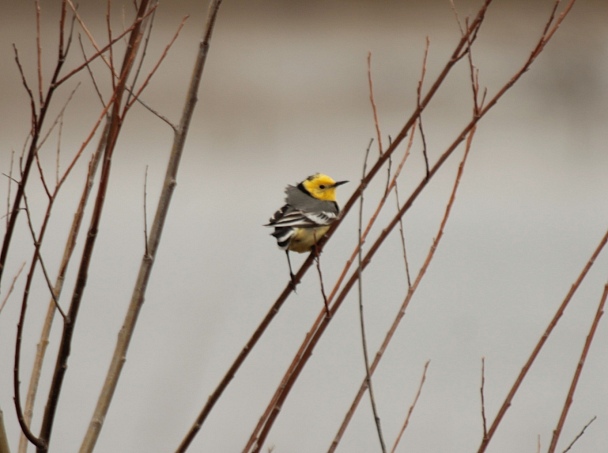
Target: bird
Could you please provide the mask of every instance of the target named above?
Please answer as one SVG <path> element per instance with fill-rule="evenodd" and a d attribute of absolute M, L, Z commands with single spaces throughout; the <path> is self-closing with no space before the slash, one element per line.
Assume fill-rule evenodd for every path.
<path fill-rule="evenodd" d="M 288 185 L 285 189 L 285 205 L 276 211 L 265 226 L 275 228 L 271 234 L 277 241 L 278 247 L 286 252 L 292 286 L 295 286 L 295 277 L 292 270 L 289 253 L 291 251 L 302 253 L 311 251 L 318 241 L 328 230 L 331 224 L 340 217 L 340 209 L 336 199 L 336 188 L 349 181 L 335 181 L 330 177 L 321 173 L 315 173 L 295 185 Z"/>

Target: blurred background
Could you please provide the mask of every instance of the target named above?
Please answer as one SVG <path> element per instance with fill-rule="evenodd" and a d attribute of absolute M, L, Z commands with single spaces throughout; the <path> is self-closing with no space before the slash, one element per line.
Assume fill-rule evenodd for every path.
<path fill-rule="evenodd" d="M 262 225 L 283 202 L 283 188 L 319 171 L 352 182 L 339 189 L 338 198 L 343 205 L 361 178 L 365 150 L 375 133 L 367 77 L 367 55 L 371 52 L 375 97 L 384 144 L 399 131 L 414 108 L 427 36 L 430 41 L 425 86 L 432 84 L 461 36 L 449 1 L 225 1 L 221 8 L 170 212 L 144 305 L 119 386 L 98 443 L 97 452 L 174 451 L 205 401 L 288 280 L 285 258 Z M 422 394 L 398 451 L 476 451 L 482 436 L 479 393 L 482 356 L 486 364 L 486 414 L 491 421 L 529 354 L 608 226 L 608 28 L 608 4 L 603 1 L 580 0 L 533 67 L 479 124 L 457 199 L 440 247 L 375 377 L 376 399 L 387 443 L 391 446 L 415 395 L 425 361 L 431 360 Z M 148 219 L 151 223 L 172 139 L 171 128 L 137 105 L 128 117 L 115 154 L 110 187 L 53 434 L 51 451 L 76 451 L 90 419 L 132 291 L 144 244 L 143 184 L 147 170 Z M 288 399 L 267 441 L 275 453 L 326 451 L 364 375 L 356 296 L 353 292 L 336 315 Z M 241 449 L 322 305 L 317 271 L 310 269 L 225 393 L 191 447 L 191 451 L 233 452 Z M 517 395 L 488 452 L 535 451 L 547 449 L 606 280 L 608 257 L 601 254 Z M 30 85 L 36 86 L 35 10 L 31 2 L 1 1 L 0 170 L 8 175 L 14 150 L 13 175 L 30 128 L 29 103 L 14 60 L 14 42 Z M 496 0 L 490 7 L 473 52 L 481 84 L 491 96 L 521 67 L 541 33 L 554 3 Z M 207 2 L 173 1 L 159 5 L 145 67 L 150 70 L 186 13 L 191 17 L 143 97 L 146 103 L 177 124 L 205 17 Z M 593 416 L 598 417 L 571 451 L 594 453 L 608 449 L 608 330 L 603 319 L 592 346 L 558 449 L 562 452 Z M 367 270 L 363 284 L 370 354 L 374 355 L 407 290 L 399 235 L 394 232 Z M 468 67 L 463 63 L 454 70 L 423 116 L 429 157 L 432 164 L 469 120 L 471 109 Z M 410 268 L 417 273 L 431 244 L 449 196 L 460 151 L 437 176 L 403 220 Z M 100 113 L 100 103 L 85 72 L 59 90 L 52 112 L 55 116 L 79 82 L 64 119 L 58 166 L 64 170 Z M 12 374 L 15 334 L 24 274 L 0 316 L 0 403 L 14 452 L 19 431 L 13 409 Z M 51 277 L 55 275 L 91 153 L 88 149 L 59 195 L 42 252 Z M 326 246 L 321 260 L 327 292 L 357 242 L 357 222 L 354 210 Z M 25 393 L 48 295 L 42 278 L 31 293 L 21 366 L 21 389 Z M 380 451 L 368 400 L 365 396 L 338 450 L 348 452 Z M 56 56 L 58 2 L 42 2 L 43 81 L 48 84 Z M 22 214 L 2 284 L 1 301 L 22 262 L 31 260 L 31 240 Z M 107 39 L 104 2 L 81 2 L 79 12 L 100 44 Z M 400 180 L 401 200 L 425 176 L 419 141 Z M 61 328 L 56 319 L 33 424 L 37 433 Z M 34 172 L 28 195 L 35 225 L 40 225 L 47 200 Z M 47 178 L 54 181 L 58 136 L 55 132 L 40 154 Z M 132 14 L 132 3 L 114 1 L 112 21 L 115 35 Z M 380 179 L 366 194 L 365 212 L 368 216 L 384 189 Z M 82 245 L 81 237 L 63 297 L 67 306 Z M 456 2 L 460 18 L 474 15 L 481 2 Z M 371 237 L 375 237 L 392 216 L 394 202 L 388 202 Z M 107 95 L 109 71 L 98 62 L 92 67 Z M 76 34 L 66 68 L 78 65 L 82 58 Z M 4 216 L 9 195 L 7 177 L 0 184 L 0 207 Z M 304 255 L 291 258 L 298 269 Z M 375 141 L 369 159 L 378 154 Z"/>

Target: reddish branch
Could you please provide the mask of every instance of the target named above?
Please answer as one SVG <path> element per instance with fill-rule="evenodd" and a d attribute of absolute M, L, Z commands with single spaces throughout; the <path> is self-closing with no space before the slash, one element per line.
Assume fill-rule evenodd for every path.
<path fill-rule="evenodd" d="M 499 410 L 486 435 L 483 439 L 477 453 L 484 452 L 502 420 L 520 386 L 538 355 L 561 317 L 598 256 L 608 241 L 608 230 L 603 237 L 579 276 L 555 313 L 552 319 L 537 343 L 528 359 L 519 374 Z"/>
<path fill-rule="evenodd" d="M 556 428 L 553 433 L 552 439 L 547 453 L 554 453 L 562 430 L 571 405 L 573 401 L 574 394 L 592 342 L 598 326 L 600 319 L 604 312 L 604 308 L 608 294 L 608 284 L 606 284 L 594 318 L 586 339 L 584 346 L 573 377 L 571 383 L 571 385 Z"/>
<path fill-rule="evenodd" d="M 32 121 L 31 138 L 30 143 L 21 171 L 21 177 L 17 185 L 17 189 L 7 224 L 7 229 L 4 236 L 0 253 L 0 287 L 5 266 L 13 234 L 20 211 L 25 189 L 33 163 L 39 147 L 39 142 L 41 135 L 41 130 L 52 99 L 58 85 L 57 81 L 65 60 L 66 55 L 69 49 L 69 40 L 67 44 L 64 41 L 63 29 L 65 25 L 65 5 L 63 2 L 61 18 L 59 26 L 60 30 L 60 42 L 59 46 L 60 50 L 56 65 L 52 75 L 48 90 L 46 95 L 41 102 L 39 110 L 36 106 L 34 96 L 26 80 L 19 58 L 16 47 L 14 45 L 15 59 L 22 79 L 22 83 L 28 94 L 30 100 Z"/>
<path fill-rule="evenodd" d="M 149 0 L 142 0 L 137 11 L 136 20 L 132 29 L 122 65 L 113 100 L 108 139 L 104 153 L 100 181 L 91 221 L 84 247 L 81 261 L 76 278 L 76 283 L 68 312 L 68 316 L 64 326 L 48 398 L 43 417 L 40 438 L 42 445 L 38 445 L 38 453 L 47 453 L 57 407 L 70 353 L 75 324 L 88 277 L 88 271 L 96 239 L 108 185 L 111 167 L 112 157 L 123 122 L 122 101 L 124 95 L 128 77 L 132 68 L 142 35 L 141 22 L 148 9 Z"/>

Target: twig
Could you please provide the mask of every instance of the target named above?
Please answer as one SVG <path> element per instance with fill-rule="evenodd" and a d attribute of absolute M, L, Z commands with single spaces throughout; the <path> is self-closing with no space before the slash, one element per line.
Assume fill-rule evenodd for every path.
<path fill-rule="evenodd" d="M 545 330 L 538 341 L 504 400 L 488 431 L 486 438 L 483 439 L 477 453 L 483 453 L 486 449 L 492 437 L 496 431 L 524 379 L 541 350 L 578 289 L 597 258 L 608 241 L 608 229 L 590 258 L 583 268 L 581 272 L 555 313 Z"/>
<path fill-rule="evenodd" d="M 145 245 L 144 243 L 145 251 L 145 256 L 149 256 L 148 243 L 149 238 L 148 237 L 147 214 L 147 186 L 148 168 L 147 164 L 145 168 L 144 186 L 143 203 L 144 225 L 144 237 Z"/>
<path fill-rule="evenodd" d="M 362 192 L 359 202 L 358 231 L 358 269 L 359 273 L 358 284 L 358 294 L 359 314 L 361 338 L 367 384 L 369 391 L 370 402 L 381 450 L 383 453 L 387 452 L 382 432 L 381 423 L 374 394 L 369 365 L 368 351 L 365 326 L 362 279 L 361 271 L 362 265 L 362 254 L 363 240 L 362 233 L 364 194 Z M 365 154 L 362 173 L 362 180 L 365 176 L 367 167 L 367 161 L 370 149 L 369 146 Z M 373 96 L 373 92 L 371 92 L 370 97 L 372 101 L 372 105 L 374 105 Z M 371 57 L 371 52 L 368 57 L 368 65 Z M 371 74 L 370 76 L 370 91 L 371 89 Z"/>
<path fill-rule="evenodd" d="M 103 95 L 102 95 L 96 80 L 94 74 L 91 69 L 86 56 L 86 51 L 85 51 L 81 36 L 79 35 L 78 39 L 82 55 L 86 63 L 85 66 L 93 84 L 94 88 L 101 103 L 104 108 L 108 107 L 107 106 L 103 99 Z"/>
<path fill-rule="evenodd" d="M 417 88 L 417 106 L 421 113 L 417 119 L 417 122 L 421 138 L 422 144 L 422 151 L 425 163 L 426 173 L 427 179 L 429 176 L 429 164 L 426 139 L 423 127 L 422 116 L 421 101 L 422 91 L 422 87 L 426 72 L 426 67 L 430 42 L 430 41 L 427 35 L 426 40 L 421 76 Z M 466 34 L 466 38 L 470 41 L 470 34 Z M 471 45 L 469 41 L 469 50 Z"/>
<path fill-rule="evenodd" d="M 96 150 L 93 154 L 89 163 L 87 177 L 80 200 L 71 225 L 54 287 L 54 292 L 58 299 L 62 291 L 67 269 L 75 248 L 77 236 L 81 226 L 87 201 L 93 186 L 95 176 L 107 139 L 109 128 L 109 122 L 106 123 Z M 55 313 L 55 303 L 52 299 L 48 305 L 37 348 L 28 389 L 24 413 L 26 423 L 30 424 L 33 414 L 33 410 L 45 354 Z M 25 453 L 27 448 L 27 439 L 22 435 L 19 445 L 19 453 Z"/>
<path fill-rule="evenodd" d="M 175 136 L 163 186 L 149 237 L 147 255 L 143 256 L 129 307 L 117 340 L 114 353 L 90 423 L 80 448 L 81 453 L 92 451 L 98 438 L 104 420 L 116 388 L 139 313 L 143 304 L 145 293 L 156 255 L 171 199 L 176 183 L 177 173 L 189 127 L 196 103 L 198 91 L 210 43 L 211 37 L 221 0 L 215 0 L 210 6 L 209 13 L 203 39 L 200 44 L 189 88 L 186 96 L 186 100 L 178 132 Z M 184 451 L 198 430 L 195 424 L 192 437 L 187 437 L 182 443 Z"/>
<path fill-rule="evenodd" d="M 44 445 L 38 448 L 38 453 L 47 453 L 59 398 L 63 383 L 71 348 L 74 329 L 85 288 L 87 283 L 88 273 L 93 251 L 95 245 L 110 177 L 112 157 L 124 119 L 120 114 L 122 100 L 124 95 L 128 77 L 133 66 L 133 62 L 141 40 L 141 20 L 148 10 L 149 0 L 141 0 L 134 25 L 129 40 L 120 72 L 120 77 L 116 86 L 115 98 L 112 104 L 112 112 L 110 116 L 110 125 L 98 189 L 91 220 L 84 246 L 73 293 L 68 312 L 68 318 L 64 325 L 51 384 L 42 422 L 40 437 Z"/>
<path fill-rule="evenodd" d="M 150 41 L 150 37 L 152 33 L 154 22 L 156 14 L 156 10 L 154 10 L 146 24 L 146 36 L 139 55 L 139 62 L 135 70 L 128 92 L 129 93 L 126 99 L 125 103 L 129 105 L 132 95 L 133 97 L 134 88 L 136 84 L 140 74 L 143 67 L 143 64 L 146 59 L 148 47 Z M 159 3 L 159 0 L 155 0 L 155 7 L 157 7 Z"/>
<path fill-rule="evenodd" d="M 596 420 L 597 416 L 593 416 L 591 420 L 587 423 L 573 440 L 569 445 L 562 453 L 566 453 L 571 450 L 571 449 L 576 442 L 581 438 L 588 427 Z"/>
<path fill-rule="evenodd" d="M 318 273 L 320 284 L 320 288 L 321 294 L 323 298 L 325 310 L 327 316 L 330 316 L 330 312 L 327 297 L 325 291 L 322 272 L 321 270 L 320 263 L 320 255 L 316 254 L 316 266 Z M 313 249 L 312 253 L 317 253 Z"/>
<path fill-rule="evenodd" d="M 114 46 L 110 46 L 108 50 L 108 65 L 112 70 L 110 75 L 110 79 L 112 84 L 112 90 L 115 91 L 116 89 L 116 83 L 118 76 L 114 73 L 113 68 L 115 68 L 114 59 L 114 54 L 113 50 Z M 106 29 L 108 36 L 108 42 L 113 42 L 112 36 L 111 19 L 111 1 L 106 1 Z"/>
<path fill-rule="evenodd" d="M 137 92 L 135 93 L 134 98 L 127 102 L 124 109 L 128 109 L 140 96 L 149 83 L 151 79 L 156 72 L 159 67 L 164 60 L 170 49 L 179 35 L 189 16 L 185 16 L 181 22 L 169 43 L 165 47 L 160 57 L 152 69 L 148 74 L 144 81 Z"/>
<path fill-rule="evenodd" d="M 41 13 L 40 4 L 39 0 L 35 0 L 35 5 L 36 15 L 35 13 L 36 21 L 36 36 L 37 58 L 38 89 L 39 99 L 41 106 L 44 102 L 43 91 L 42 60 L 42 56 L 41 33 L 40 27 L 41 17 Z"/>
<path fill-rule="evenodd" d="M 40 137 L 41 127 L 44 122 L 53 94 L 58 86 L 57 79 L 65 60 L 65 55 L 60 55 L 57 61 L 44 102 L 40 107 L 40 111 L 37 112 L 32 92 L 28 85 L 19 59 L 17 50 L 14 44 L 15 59 L 21 76 L 22 82 L 27 92 L 30 99 L 31 115 L 31 120 L 32 126 L 30 135 L 31 139 L 30 143 L 21 172 L 21 179 L 18 185 L 7 226 L 0 252 L 0 284 L 12 240 L 12 236 L 15 228 L 25 188 L 27 184 L 32 164 L 38 148 L 38 142 Z M 63 42 L 64 13 L 61 15 L 60 22 L 60 49 Z"/>
<path fill-rule="evenodd" d="M 409 289 L 399 310 L 379 349 L 376 353 L 374 360 L 370 367 L 370 373 L 373 375 L 382 358 L 384 353 L 401 321 L 410 302 L 425 274 L 433 258 L 438 245 L 443 236 L 444 229 L 450 214 L 464 169 L 474 134 L 476 129 L 473 129 L 467 139 L 467 143 L 463 157 L 460 163 L 451 194 L 445 212 L 434 240 L 413 284 Z M 333 441 L 327 452 L 334 452 L 338 445 L 367 387 L 364 379 Z M 345 296 L 344 292 L 350 282 L 350 279 L 342 292 L 338 300 L 334 304 L 334 308 Z M 379 238 L 371 249 L 373 250 L 378 243 Z M 369 261 L 364 259 L 363 264 Z M 424 178 L 423 182 L 429 180 Z M 395 223 L 394 219 L 391 224 Z"/>
<path fill-rule="evenodd" d="M 574 396 L 584 365 L 601 317 L 604 312 L 604 308 L 608 294 L 608 282 L 604 288 L 595 316 L 589 329 L 585 343 L 576 367 L 566 399 L 564 403 L 561 415 L 554 431 L 550 445 L 548 449 L 548 453 L 554 453 L 561 433 L 570 408 L 572 404 Z"/>
<path fill-rule="evenodd" d="M 11 294 L 14 289 L 15 284 L 24 267 L 26 263 L 27 262 L 23 262 L 15 276 L 14 276 L 10 286 L 5 296 L 0 305 L 0 313 L 1 313 L 9 298 Z"/>
<path fill-rule="evenodd" d="M 427 360 L 424 366 L 423 373 L 419 385 L 418 389 L 413 402 L 409 408 L 404 422 L 391 450 L 391 453 L 395 453 L 397 447 L 409 423 L 409 421 L 417 403 L 421 393 L 426 377 L 427 370 L 431 360 Z"/>
<path fill-rule="evenodd" d="M 381 133 L 379 125 L 379 122 L 377 110 L 374 97 L 373 87 L 373 83 L 371 71 L 371 61 L 372 53 L 368 52 L 367 60 L 368 78 L 369 90 L 370 96 L 370 100 L 376 132 L 376 137 L 378 144 L 379 151 L 379 155 L 383 155 L 383 150 Z"/>
<path fill-rule="evenodd" d="M 483 438 L 487 438 L 487 422 L 485 408 L 485 398 L 484 394 L 485 382 L 485 357 L 482 357 L 481 362 L 481 380 L 480 391 L 481 409 L 481 413 L 483 429 Z"/>
<path fill-rule="evenodd" d="M 6 208 L 6 212 L 5 216 L 6 220 L 6 228 L 8 228 L 9 215 L 11 208 L 10 200 L 12 183 L 13 181 L 12 174 L 14 163 L 14 157 L 15 151 L 11 149 L 11 156 L 9 168 L 9 173 L 6 175 L 3 173 L 4 176 L 7 176 L 7 185 Z"/>
<path fill-rule="evenodd" d="M 121 40 L 134 30 L 135 26 L 136 27 L 156 9 L 156 6 L 152 6 L 143 17 L 139 17 L 132 23 L 130 27 L 125 30 L 113 39 L 113 41 L 100 48 L 96 43 L 92 35 L 78 14 L 76 7 L 72 4 L 71 0 L 66 0 L 87 36 L 90 40 L 96 52 L 83 63 L 70 71 L 55 82 L 56 85 L 60 85 L 70 78 L 84 69 L 85 67 L 98 58 L 102 59 L 109 69 L 110 67 L 109 61 L 102 55 L 117 42 Z"/>

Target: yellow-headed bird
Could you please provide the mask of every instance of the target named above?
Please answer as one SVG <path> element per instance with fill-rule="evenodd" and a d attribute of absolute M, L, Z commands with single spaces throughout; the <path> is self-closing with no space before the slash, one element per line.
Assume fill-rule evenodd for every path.
<path fill-rule="evenodd" d="M 295 186 L 288 185 L 285 190 L 286 196 L 285 200 L 286 204 L 273 215 L 266 226 L 274 227 L 274 232 L 270 234 L 276 238 L 279 248 L 286 251 L 292 283 L 294 278 L 290 262 L 289 251 L 301 253 L 309 251 L 327 231 L 332 223 L 338 218 L 340 210 L 336 200 L 336 187 L 349 181 L 335 181 L 329 176 L 318 173 L 310 176 Z"/>

